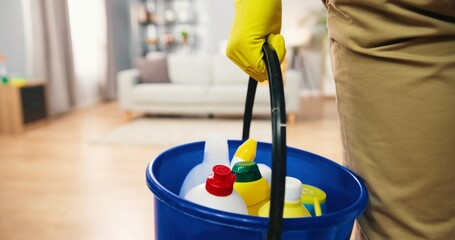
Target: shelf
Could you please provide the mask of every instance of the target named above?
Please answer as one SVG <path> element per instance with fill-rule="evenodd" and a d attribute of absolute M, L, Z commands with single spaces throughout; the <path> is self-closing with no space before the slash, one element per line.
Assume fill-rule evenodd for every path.
<path fill-rule="evenodd" d="M 183 1 L 167 0 L 142 0 L 139 7 L 136 19 L 133 19 L 133 23 L 139 25 L 137 36 L 139 37 L 141 55 L 144 56 L 150 51 L 174 52 L 180 48 L 189 49 L 195 48 L 196 44 L 197 15 L 194 8 L 192 0 Z M 187 32 L 189 36 L 188 41 L 187 39 L 188 44 L 183 44 L 181 32 Z M 171 45 L 166 43 L 170 41 L 174 42 Z"/>
<path fill-rule="evenodd" d="M 47 122 L 49 116 L 47 103 L 46 84 L 41 82 L 37 83 L 26 84 L 25 86 L 17 87 L 9 85 L 0 85 L 0 132 L 9 133 L 19 133 Z"/>
<path fill-rule="evenodd" d="M 140 25 L 145 26 L 154 25 L 158 25 L 158 23 L 156 22 L 139 22 Z"/>

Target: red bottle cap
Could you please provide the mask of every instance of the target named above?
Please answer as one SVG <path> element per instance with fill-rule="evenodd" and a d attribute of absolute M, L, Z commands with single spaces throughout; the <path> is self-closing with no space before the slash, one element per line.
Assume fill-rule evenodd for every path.
<path fill-rule="evenodd" d="M 218 196 L 226 196 L 230 195 L 233 191 L 233 185 L 235 181 L 235 176 L 231 171 L 229 167 L 222 165 L 217 165 L 212 168 L 214 173 L 209 176 L 206 181 L 206 185 L 205 187 L 208 192 L 213 195 Z"/>

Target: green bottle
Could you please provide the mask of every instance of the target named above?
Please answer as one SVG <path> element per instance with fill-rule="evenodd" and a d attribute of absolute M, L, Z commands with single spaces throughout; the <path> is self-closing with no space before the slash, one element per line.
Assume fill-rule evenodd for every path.
<path fill-rule="evenodd" d="M 5 56 L 0 54 L 0 72 L 1 80 L 3 84 L 7 84 L 9 81 L 7 73 L 6 64 L 6 58 Z"/>
<path fill-rule="evenodd" d="M 2 77 L 2 83 L 4 84 L 8 84 L 9 80 L 7 75 L 5 74 L 6 75 L 2 75 L 1 79 Z"/>

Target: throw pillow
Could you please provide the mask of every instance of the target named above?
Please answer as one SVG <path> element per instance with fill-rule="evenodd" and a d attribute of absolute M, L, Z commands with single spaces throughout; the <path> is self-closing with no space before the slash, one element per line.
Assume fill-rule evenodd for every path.
<path fill-rule="evenodd" d="M 136 60 L 136 66 L 138 70 L 141 83 L 169 83 L 168 70 L 166 57 L 164 56 L 158 58 L 156 57 L 152 59 L 141 58 Z"/>

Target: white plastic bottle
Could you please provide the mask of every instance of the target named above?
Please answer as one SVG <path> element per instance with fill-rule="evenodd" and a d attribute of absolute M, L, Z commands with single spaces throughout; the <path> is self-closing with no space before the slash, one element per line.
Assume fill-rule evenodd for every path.
<path fill-rule="evenodd" d="M 205 144 L 204 151 L 204 158 L 202 162 L 194 167 L 187 175 L 181 187 L 179 195 L 183 198 L 189 190 L 196 186 L 205 182 L 207 177 L 212 173 L 212 168 L 216 165 L 222 165 L 229 166 L 229 156 L 227 139 L 221 135 L 212 135 L 207 137 Z"/>
<path fill-rule="evenodd" d="M 249 138 L 243 143 L 239 146 L 234 155 L 232 159 L 230 164 L 230 168 L 233 169 L 233 167 L 237 162 L 246 161 L 254 161 L 256 155 L 257 145 L 257 141 L 253 139 Z M 266 179 L 267 183 L 271 186 L 271 168 L 265 164 L 257 163 L 257 165 L 262 176 Z"/>
<path fill-rule="evenodd" d="M 229 167 L 222 165 L 217 165 L 213 167 L 213 174 L 208 177 L 205 184 L 201 184 L 193 188 L 185 195 L 185 199 L 204 206 L 223 211 L 247 215 L 248 211 L 247 207 L 241 196 L 233 189 L 234 182 L 236 177 L 231 171 Z"/>

